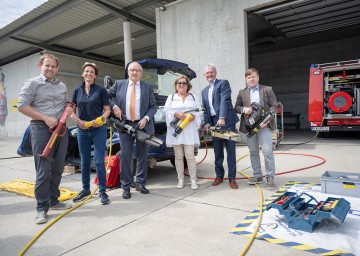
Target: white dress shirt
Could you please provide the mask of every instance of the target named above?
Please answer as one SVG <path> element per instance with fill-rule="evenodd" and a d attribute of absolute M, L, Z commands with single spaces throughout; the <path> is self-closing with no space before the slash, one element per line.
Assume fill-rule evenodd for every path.
<path fill-rule="evenodd" d="M 215 79 L 213 82 L 209 84 L 210 88 L 209 86 L 208 97 L 209 101 L 210 113 L 211 116 L 215 116 L 216 114 L 215 110 L 214 110 L 212 102 L 213 100 L 213 94 Z"/>
<path fill-rule="evenodd" d="M 135 120 L 140 120 L 140 98 L 141 92 L 140 85 L 140 81 L 138 81 L 135 86 L 136 91 L 135 102 Z M 126 114 L 127 120 L 131 120 L 130 117 L 130 103 L 131 93 L 133 85 L 133 83 L 130 79 L 129 81 L 126 97 Z"/>
<path fill-rule="evenodd" d="M 256 103 L 260 103 L 259 87 L 259 85 L 255 86 L 257 87 L 251 88 L 250 89 L 250 97 L 251 103 L 256 102 Z"/>

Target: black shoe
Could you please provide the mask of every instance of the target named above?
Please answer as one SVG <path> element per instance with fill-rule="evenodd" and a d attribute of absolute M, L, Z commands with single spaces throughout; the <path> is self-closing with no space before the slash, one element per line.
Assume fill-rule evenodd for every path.
<path fill-rule="evenodd" d="M 136 186 L 135 182 L 132 182 L 130 186 L 132 188 L 136 188 Z"/>
<path fill-rule="evenodd" d="M 90 190 L 82 190 L 74 199 L 73 197 L 73 202 L 79 202 L 83 200 L 92 193 L 91 192 Z"/>
<path fill-rule="evenodd" d="M 122 197 L 125 199 L 130 199 L 131 197 L 130 189 L 126 190 L 124 190 L 123 193 Z"/>
<path fill-rule="evenodd" d="M 103 205 L 109 204 L 110 201 L 107 194 L 104 192 L 100 192 L 99 196 L 102 204 Z"/>
<path fill-rule="evenodd" d="M 146 187 L 144 185 L 140 185 L 136 184 L 136 191 L 140 191 L 140 193 L 144 194 L 148 194 L 149 192 L 148 188 L 147 190 Z"/>

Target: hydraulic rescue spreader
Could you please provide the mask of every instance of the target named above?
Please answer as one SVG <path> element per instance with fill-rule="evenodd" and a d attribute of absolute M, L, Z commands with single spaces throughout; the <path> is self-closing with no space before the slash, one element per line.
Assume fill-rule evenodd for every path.
<path fill-rule="evenodd" d="M 183 112 L 186 116 L 185 119 L 181 120 L 179 118 L 175 117 L 174 118 L 170 123 L 170 127 L 171 125 L 173 127 L 175 131 L 173 134 L 174 138 L 175 137 L 180 134 L 183 130 L 189 123 L 191 119 L 192 118 L 195 116 L 188 112 L 198 112 L 203 111 L 202 108 L 193 108 L 195 109 L 190 109 Z"/>
<path fill-rule="evenodd" d="M 174 138 L 175 137 L 182 132 L 184 128 L 188 125 L 190 121 L 194 116 L 192 114 L 188 113 L 184 115 L 186 115 L 186 116 L 184 120 L 179 120 L 175 126 L 173 126 L 175 130 L 175 132 L 173 134 Z"/>

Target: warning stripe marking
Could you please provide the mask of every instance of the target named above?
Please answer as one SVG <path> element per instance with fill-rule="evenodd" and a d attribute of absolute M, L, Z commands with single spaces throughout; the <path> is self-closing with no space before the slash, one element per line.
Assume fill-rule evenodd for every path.
<path fill-rule="evenodd" d="M 347 251 L 339 250 L 328 250 L 323 248 L 319 248 L 298 243 L 284 240 L 275 238 L 267 234 L 261 234 L 257 233 L 256 239 L 261 239 L 267 241 L 271 243 L 293 248 L 295 249 L 304 251 L 316 254 L 327 255 L 334 255 L 351 256 L 355 256 Z M 260 211 L 260 205 L 253 211 L 243 220 L 234 228 L 230 232 L 237 235 L 241 235 L 249 237 L 252 235 L 252 232 L 247 231 L 248 227 L 255 221 L 256 221 L 259 215 Z M 284 194 L 285 191 L 294 185 L 301 185 L 305 187 L 308 186 L 308 187 L 317 185 L 321 185 L 317 183 L 296 182 L 290 181 L 283 186 L 278 188 L 277 192 L 269 198 L 264 201 L 262 211 L 266 210 L 266 205 L 270 203 L 275 199 Z"/>

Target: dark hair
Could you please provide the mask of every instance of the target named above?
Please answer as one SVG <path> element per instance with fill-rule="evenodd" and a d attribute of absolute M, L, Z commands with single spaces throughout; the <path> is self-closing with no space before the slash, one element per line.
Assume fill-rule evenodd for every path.
<path fill-rule="evenodd" d="M 174 86 L 176 94 L 178 91 L 176 86 L 179 80 L 183 79 L 187 79 L 186 80 L 188 86 L 187 87 L 187 92 L 189 92 L 191 90 L 192 86 L 190 82 L 190 79 L 186 76 L 182 76 L 178 77 L 174 82 Z"/>
<path fill-rule="evenodd" d="M 38 62 L 41 66 L 46 58 L 51 58 L 55 60 L 57 64 L 58 67 L 59 63 L 58 58 L 51 54 L 43 54 L 45 55 L 41 55 Z"/>
<path fill-rule="evenodd" d="M 88 66 L 90 66 L 94 68 L 95 70 L 95 75 L 98 75 L 98 69 L 95 63 L 85 62 L 83 66 L 82 67 L 82 72 L 84 72 L 85 68 Z"/>
<path fill-rule="evenodd" d="M 247 69 L 245 73 L 245 77 L 246 77 L 252 73 L 255 72 L 258 76 L 259 74 L 259 73 L 257 69 L 253 68 L 248 68 L 250 69 Z"/>

